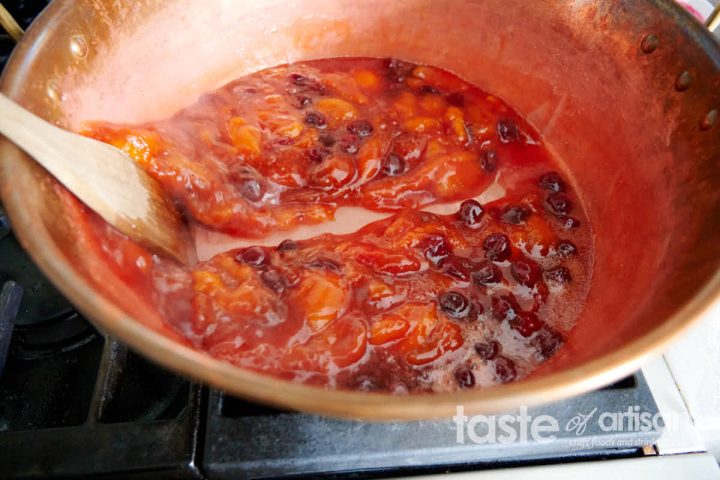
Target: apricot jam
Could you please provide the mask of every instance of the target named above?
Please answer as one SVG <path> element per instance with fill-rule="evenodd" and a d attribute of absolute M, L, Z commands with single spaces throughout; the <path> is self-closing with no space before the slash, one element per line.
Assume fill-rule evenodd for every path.
<path fill-rule="evenodd" d="M 393 213 L 348 235 L 322 235 L 302 241 L 287 240 L 274 247 L 253 246 L 226 251 L 189 269 L 149 253 L 86 212 L 83 233 L 94 241 L 112 269 L 154 303 L 168 322 L 195 347 L 230 363 L 286 379 L 335 388 L 403 393 L 485 387 L 522 378 L 560 349 L 581 310 L 590 283 L 592 255 L 591 232 L 579 199 L 537 133 L 503 102 L 442 69 L 394 60 L 352 59 L 320 60 L 270 68 L 233 81 L 166 120 L 138 125 L 92 124 L 85 133 L 124 149 L 165 188 L 194 224 L 243 238 L 259 238 L 296 227 L 330 221 L 339 207 L 352 206 Z M 426 211 L 432 204 L 457 202 L 455 212 L 442 215 Z"/>

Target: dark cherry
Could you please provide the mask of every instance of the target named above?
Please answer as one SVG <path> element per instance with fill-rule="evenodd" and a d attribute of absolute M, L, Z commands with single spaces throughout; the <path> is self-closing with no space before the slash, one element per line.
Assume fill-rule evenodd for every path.
<path fill-rule="evenodd" d="M 530 208 L 520 205 L 515 205 L 506 207 L 502 212 L 500 218 L 503 223 L 515 225 L 520 225 L 525 223 L 531 214 Z"/>
<path fill-rule="evenodd" d="M 520 134 L 519 129 L 517 125 L 513 120 L 507 119 L 499 119 L 497 125 L 497 131 L 499 139 L 503 143 L 512 143 L 517 142 L 520 138 Z"/>
<path fill-rule="evenodd" d="M 463 201 L 460 207 L 458 213 L 459 218 L 469 227 L 476 228 L 480 226 L 480 221 L 484 212 L 483 208 L 480 203 L 472 199 Z"/>
<path fill-rule="evenodd" d="M 326 87 L 319 81 L 298 73 L 294 73 L 289 76 L 291 83 L 296 86 L 288 89 L 288 93 L 295 94 L 309 90 L 314 91 L 323 96 L 326 92 Z"/>
<path fill-rule="evenodd" d="M 486 285 L 495 284 L 501 282 L 503 277 L 499 268 L 494 264 L 488 261 L 484 261 L 476 267 L 472 274 L 472 277 L 475 282 L 480 285 Z"/>
<path fill-rule="evenodd" d="M 238 189 L 241 195 L 251 202 L 257 202 L 261 200 L 265 193 L 265 188 L 263 184 L 258 180 L 254 178 L 246 178 L 241 180 L 238 186 Z"/>
<path fill-rule="evenodd" d="M 440 90 L 435 87 L 431 85 L 426 84 L 421 87 L 420 91 L 425 94 L 437 95 L 441 94 Z"/>
<path fill-rule="evenodd" d="M 360 146 L 360 141 L 357 137 L 348 134 L 343 136 L 337 143 L 337 148 L 341 151 L 348 154 L 352 155 L 356 154 L 359 150 Z"/>
<path fill-rule="evenodd" d="M 511 267 L 511 273 L 513 277 L 519 284 L 530 287 L 534 286 L 538 281 L 540 279 L 541 273 L 540 269 L 537 264 L 527 259 L 523 259 L 512 262 Z"/>
<path fill-rule="evenodd" d="M 324 160 L 332 155 L 332 152 L 326 148 L 322 147 L 313 147 L 307 150 L 307 155 L 310 160 L 315 163 L 322 163 Z"/>
<path fill-rule="evenodd" d="M 293 240 L 289 239 L 282 241 L 277 247 L 278 252 L 279 251 L 287 251 L 296 250 L 299 246 L 297 242 Z"/>
<path fill-rule="evenodd" d="M 572 201 L 563 193 L 552 193 L 546 198 L 545 205 L 546 210 L 550 213 L 554 215 L 559 217 L 563 217 L 571 211 L 573 207 Z"/>
<path fill-rule="evenodd" d="M 561 223 L 562 221 L 562 226 L 567 230 L 575 229 L 580 227 L 581 223 L 577 218 L 569 216 L 562 216 L 564 217 L 560 217 Z"/>
<path fill-rule="evenodd" d="M 443 260 L 443 273 L 461 281 L 466 282 L 470 280 L 472 271 L 476 268 L 475 263 L 471 260 L 466 258 L 453 255 L 450 255 Z"/>
<path fill-rule="evenodd" d="M 438 299 L 438 303 L 442 311 L 450 317 L 459 319 L 468 317 L 471 311 L 471 307 L 467 298 L 459 292 L 451 291 L 447 291 L 439 295 Z"/>
<path fill-rule="evenodd" d="M 373 129 L 372 125 L 369 121 L 363 120 L 356 120 L 347 125 L 347 130 L 351 133 L 359 137 L 368 137 L 373 133 Z"/>
<path fill-rule="evenodd" d="M 265 285 L 276 293 L 281 294 L 291 286 L 291 282 L 279 271 L 273 268 L 271 268 L 262 272 L 261 279 Z"/>
<path fill-rule="evenodd" d="M 348 134 L 342 136 L 335 146 L 342 152 L 346 153 L 349 155 L 354 155 L 361 150 L 360 149 L 361 140 L 354 135 Z"/>
<path fill-rule="evenodd" d="M 305 85 L 307 83 L 309 79 L 305 76 L 301 74 L 297 73 L 293 73 L 289 75 L 289 77 L 292 83 L 299 86 Z"/>
<path fill-rule="evenodd" d="M 555 172 L 549 172 L 542 175 L 538 181 L 538 185 L 543 189 L 547 190 L 551 192 L 561 192 L 565 191 L 565 184 L 559 174 Z"/>
<path fill-rule="evenodd" d="M 432 235 L 427 237 L 420 242 L 420 245 L 426 258 L 435 265 L 439 265 L 444 259 L 453 253 L 451 245 L 443 235 Z"/>
<path fill-rule="evenodd" d="M 318 257 L 309 263 L 308 266 L 312 268 L 322 269 L 337 272 L 341 272 L 342 268 L 341 264 L 334 260 L 326 257 Z"/>
<path fill-rule="evenodd" d="M 501 383 L 507 383 L 513 381 L 517 376 L 517 371 L 516 367 L 515 362 L 508 358 L 503 356 L 501 356 L 495 359 L 495 368 L 496 376 L 497 380 Z"/>
<path fill-rule="evenodd" d="M 544 326 L 544 322 L 537 317 L 538 316 L 531 312 L 518 311 L 516 317 L 510 320 L 510 326 L 517 331 L 524 337 L 529 337 Z"/>
<path fill-rule="evenodd" d="M 511 295 L 505 295 L 501 297 L 494 297 L 492 300 L 492 311 L 494 318 L 500 321 L 509 320 L 513 320 L 517 315 L 520 309 L 515 298 Z"/>
<path fill-rule="evenodd" d="M 531 341 L 531 343 L 541 356 L 546 359 L 552 356 L 562 345 L 564 341 L 562 337 L 558 332 L 547 326 L 545 326 L 537 332 L 535 336 Z"/>
<path fill-rule="evenodd" d="M 447 94 L 446 100 L 449 104 L 458 107 L 463 107 L 465 103 L 465 99 L 462 93 L 458 92 L 454 92 L 448 95 Z"/>
<path fill-rule="evenodd" d="M 455 378 L 461 388 L 472 388 L 475 384 L 475 377 L 472 371 L 468 365 L 462 365 L 457 367 L 454 373 Z"/>
<path fill-rule="evenodd" d="M 556 249 L 557 255 L 563 258 L 569 258 L 577 253 L 577 249 L 576 245 L 572 242 L 568 240 L 562 240 L 557 244 Z"/>
<path fill-rule="evenodd" d="M 262 247 L 256 246 L 252 246 L 245 249 L 234 258 L 238 261 L 255 267 L 260 267 L 268 265 L 269 259 L 265 251 Z"/>
<path fill-rule="evenodd" d="M 394 59 L 390 59 L 388 63 L 388 76 L 392 81 L 397 82 L 403 82 L 411 73 L 414 68 L 414 65 L 400 60 Z"/>
<path fill-rule="evenodd" d="M 317 128 L 326 128 L 327 122 L 325 116 L 321 113 L 312 111 L 314 112 L 308 112 L 305 116 L 305 123 L 306 123 Z"/>
<path fill-rule="evenodd" d="M 394 153 L 389 153 L 385 158 L 383 164 L 382 170 L 385 175 L 390 176 L 396 176 L 401 174 L 405 172 L 407 167 L 404 159 L 400 156 Z"/>
<path fill-rule="evenodd" d="M 572 276 L 570 272 L 566 267 L 562 266 L 558 266 L 550 269 L 545 272 L 544 276 L 547 282 L 557 285 L 565 285 L 571 282 Z"/>
<path fill-rule="evenodd" d="M 308 96 L 300 94 L 294 96 L 294 100 L 293 103 L 296 108 L 301 109 L 302 109 L 311 104 L 312 104 L 312 99 Z"/>
<path fill-rule="evenodd" d="M 485 360 L 492 360 L 497 357 L 501 350 L 500 344 L 495 340 L 491 340 L 487 342 L 479 343 L 475 344 L 474 348 L 480 359 Z"/>
<path fill-rule="evenodd" d="M 319 135 L 318 140 L 326 147 L 331 147 L 335 145 L 336 141 L 335 137 L 329 134 L 323 134 Z"/>
<path fill-rule="evenodd" d="M 511 247 L 510 240 L 505 234 L 499 233 L 493 233 L 486 238 L 483 243 L 483 247 L 485 250 L 485 257 L 493 261 L 503 261 L 509 258 L 512 252 Z"/>
<path fill-rule="evenodd" d="M 497 168 L 498 161 L 496 152 L 493 150 L 483 150 L 480 155 L 481 168 L 485 171 L 489 173 L 494 172 Z"/>

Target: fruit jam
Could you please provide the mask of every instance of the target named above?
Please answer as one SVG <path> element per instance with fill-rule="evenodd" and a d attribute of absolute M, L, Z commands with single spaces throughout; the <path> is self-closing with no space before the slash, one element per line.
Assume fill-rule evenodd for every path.
<path fill-rule="evenodd" d="M 581 311 L 590 283 L 592 258 L 591 231 L 578 198 L 537 135 L 508 105 L 444 70 L 395 60 L 363 59 L 328 59 L 270 68 L 234 81 L 166 120 L 138 125 L 91 124 L 85 133 L 124 149 L 155 178 L 196 225 L 243 238 L 259 238 L 298 227 L 332 220 L 337 208 L 350 205 L 391 214 L 348 235 L 325 234 L 301 241 L 286 240 L 274 247 L 253 246 L 229 250 L 189 268 L 149 253 L 84 210 L 84 234 L 95 243 L 115 272 L 158 307 L 166 321 L 196 348 L 233 364 L 283 378 L 336 388 L 405 393 L 491 386 L 527 376 L 536 366 L 557 352 Z M 430 213 L 432 203 L 457 204 L 451 214 Z"/>

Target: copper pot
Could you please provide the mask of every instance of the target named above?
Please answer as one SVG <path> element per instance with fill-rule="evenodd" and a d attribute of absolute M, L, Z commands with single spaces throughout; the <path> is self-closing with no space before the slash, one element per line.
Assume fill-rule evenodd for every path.
<path fill-rule="evenodd" d="M 194 101 L 197 96 L 243 74 L 278 63 L 333 56 L 391 56 L 444 67 L 506 100 L 535 126 L 567 168 L 593 222 L 595 244 L 594 283 L 581 318 L 561 351 L 528 379 L 488 389 L 445 394 L 390 395 L 326 390 L 282 381 L 226 364 L 188 347 L 162 321 L 153 307 L 138 301 L 132 290 L 80 246 L 64 205 L 51 187 L 52 178 L 11 144 L 0 141 L 2 198 L 21 243 L 55 284 L 96 325 L 162 365 L 232 393 L 284 407 L 332 415 L 373 419 L 412 419 L 453 415 L 457 403 L 474 412 L 489 412 L 558 399 L 593 389 L 629 374 L 700 318 L 717 299 L 720 291 L 720 125 L 716 125 L 720 100 L 720 47 L 700 24 L 668 0 L 609 0 L 605 1 L 515 0 L 295 0 L 291 2 L 270 0 L 206 0 L 114 2 L 55 0 L 22 39 L 6 69 L 0 88 L 27 108 L 70 129 L 89 119 L 131 122 L 161 118 Z"/>

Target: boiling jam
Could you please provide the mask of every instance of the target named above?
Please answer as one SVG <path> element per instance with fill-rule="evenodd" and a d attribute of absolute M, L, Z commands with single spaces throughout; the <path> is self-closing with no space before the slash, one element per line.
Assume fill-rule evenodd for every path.
<path fill-rule="evenodd" d="M 287 240 L 275 246 L 252 246 L 225 251 L 192 267 L 184 267 L 139 247 L 86 211 L 83 234 L 94 241 L 112 269 L 155 304 L 167 322 L 197 348 L 233 364 L 286 379 L 336 388 L 403 393 L 484 387 L 521 378 L 559 350 L 581 309 L 590 282 L 592 254 L 589 226 L 577 196 L 536 132 L 503 102 L 442 69 L 395 60 L 351 59 L 320 60 L 270 68 L 243 77 L 205 96 L 167 120 L 137 125 L 91 124 L 85 133 L 125 150 L 162 185 L 196 225 L 246 239 L 261 237 L 332 220 L 339 207 L 351 206 L 389 213 L 387 218 L 365 225 L 348 235 L 325 234 L 299 241 Z M 432 213 L 433 205 L 455 202 L 451 213 Z"/>

